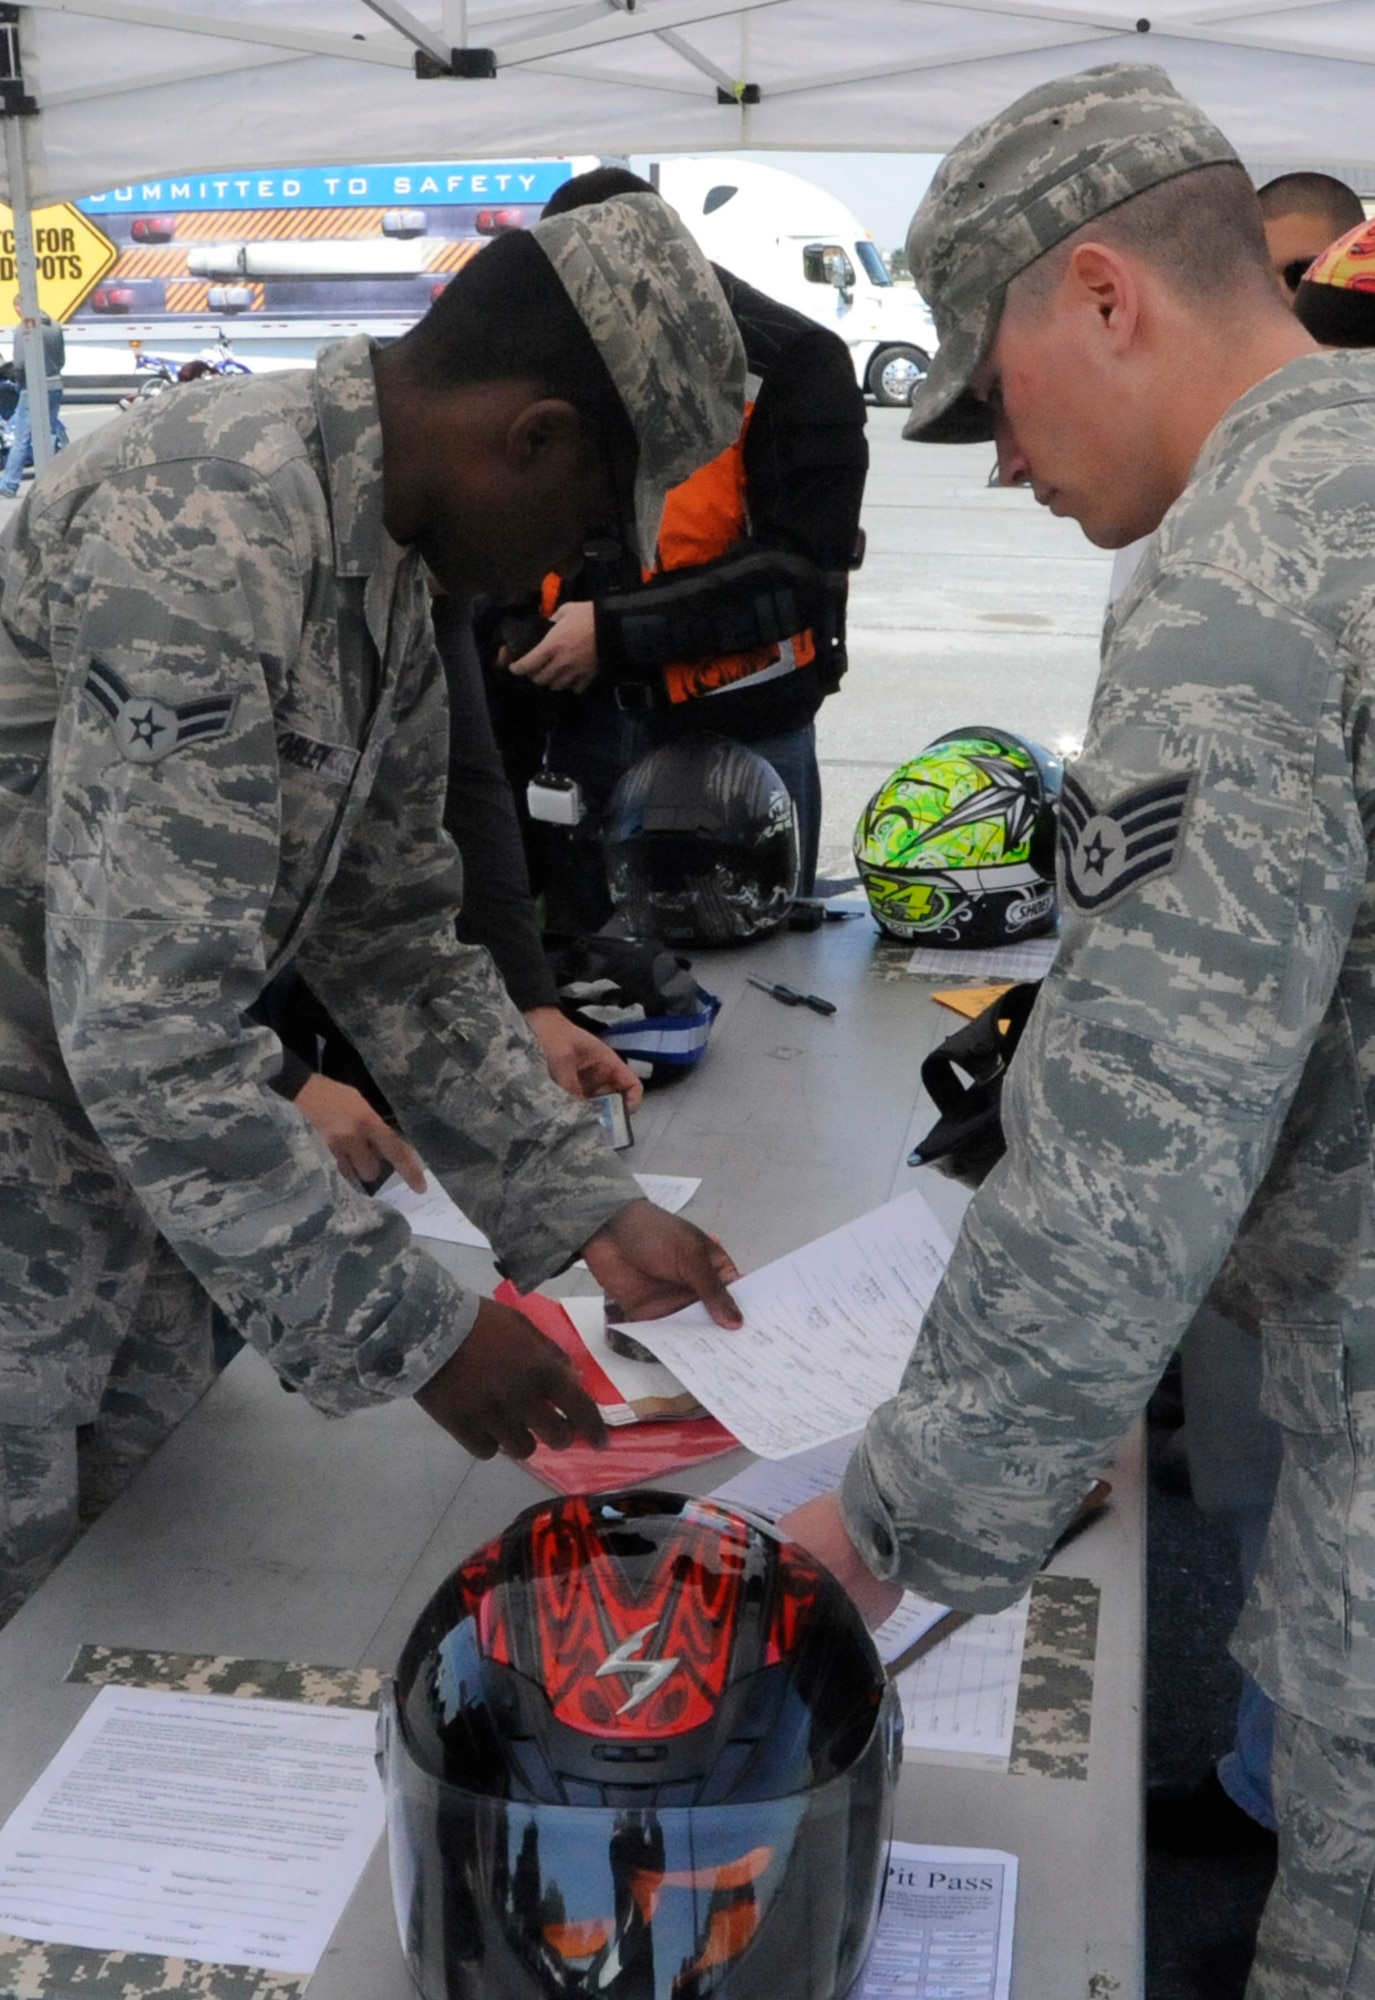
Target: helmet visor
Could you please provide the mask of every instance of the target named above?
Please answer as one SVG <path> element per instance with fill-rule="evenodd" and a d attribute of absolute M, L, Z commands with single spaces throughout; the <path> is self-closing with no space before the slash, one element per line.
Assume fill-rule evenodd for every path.
<path fill-rule="evenodd" d="M 379 1732 L 387 1798 L 393 1888 L 399 1929 L 410 1970 L 427 2000 L 582 2000 L 744 2000 L 787 1993 L 791 2000 L 830 2000 L 849 1991 L 867 1952 L 877 1917 L 890 1819 L 894 1730 L 887 1700 L 864 1751 L 846 1773 L 811 1792 L 773 1801 L 676 1808 L 551 1806 L 481 1797 L 423 1771 L 406 1749 L 391 1687 L 386 1689 Z"/>

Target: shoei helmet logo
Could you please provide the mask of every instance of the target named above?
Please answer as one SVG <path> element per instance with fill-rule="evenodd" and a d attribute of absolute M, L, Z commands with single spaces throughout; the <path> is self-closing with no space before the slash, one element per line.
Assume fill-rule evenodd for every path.
<path fill-rule="evenodd" d="M 596 1670 L 595 1677 L 600 1678 L 614 1674 L 623 1676 L 634 1684 L 634 1691 L 616 1712 L 619 1716 L 631 1712 L 661 1688 L 680 1664 L 678 1657 L 658 1659 L 636 1659 L 632 1658 L 656 1627 L 657 1620 L 644 1626 L 610 1654 Z"/>

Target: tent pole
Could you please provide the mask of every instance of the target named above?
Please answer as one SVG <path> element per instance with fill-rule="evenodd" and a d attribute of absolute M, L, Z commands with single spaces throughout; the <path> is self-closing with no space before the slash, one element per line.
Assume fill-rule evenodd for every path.
<path fill-rule="evenodd" d="M 13 216 L 15 264 L 22 325 L 16 329 L 16 342 L 20 344 L 29 396 L 35 473 L 41 473 L 52 458 L 51 428 L 47 419 L 46 372 L 39 307 L 30 186 L 22 116 L 10 114 L 3 118 L 6 165 Z"/>

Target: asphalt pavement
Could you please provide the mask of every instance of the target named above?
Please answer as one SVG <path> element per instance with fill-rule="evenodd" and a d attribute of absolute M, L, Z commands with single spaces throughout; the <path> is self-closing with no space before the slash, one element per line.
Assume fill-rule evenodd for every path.
<path fill-rule="evenodd" d="M 840 691 L 821 709 L 818 732 L 824 801 L 820 875 L 835 880 L 853 874 L 851 843 L 859 812 L 891 771 L 943 732 L 969 723 L 1000 724 L 1060 752 L 1079 744 L 1088 714 L 1113 557 L 1090 546 L 1075 524 L 1046 514 L 1027 491 L 989 487 L 993 446 L 931 446 L 902 441 L 903 412 L 869 409 L 871 465 L 863 516 L 868 545 L 864 565 L 852 581 L 848 626 L 850 669 Z"/>

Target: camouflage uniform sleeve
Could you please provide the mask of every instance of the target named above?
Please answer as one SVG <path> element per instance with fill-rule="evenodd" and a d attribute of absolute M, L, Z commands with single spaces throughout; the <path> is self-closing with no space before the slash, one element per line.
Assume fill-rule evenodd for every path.
<path fill-rule="evenodd" d="M 128 472 L 93 495 L 72 523 L 42 518 L 32 532 L 58 537 L 46 566 L 54 661 L 64 678 L 50 764 L 47 954 L 52 1004 L 64 1060 L 87 1115 L 161 1233 L 283 1376 L 332 1413 L 415 1390 L 462 1343 L 478 1304 L 414 1244 L 402 1219 L 348 1189 L 304 1118 L 270 1089 L 281 1060 L 276 1038 L 243 1018 L 264 984 L 264 921 L 279 870 L 281 796 L 269 680 L 291 669 L 320 564 L 294 548 L 293 529 L 321 512 L 309 472 L 289 470 L 272 486 L 241 468 L 202 459 Z"/>
<path fill-rule="evenodd" d="M 1344 725 L 1345 690 L 1357 669 L 1341 638 L 1287 609 L 1227 567 L 1162 565 L 1110 635 L 1083 758 L 1072 773 L 1061 830 L 1065 941 L 1012 1069 L 1003 1104 L 1009 1153 L 975 1198 L 897 1396 L 876 1413 L 848 1470 L 841 1503 L 848 1530 L 872 1567 L 954 1606 L 985 1611 L 1015 1598 L 1146 1397 L 1218 1269 L 1273 1155 L 1308 1053 L 1330 1008 L 1368 863 Z"/>
<path fill-rule="evenodd" d="M 459 943 L 454 929 L 462 898 L 462 863 L 442 823 L 448 763 L 447 705 L 442 667 L 429 639 L 417 646 L 398 705 L 397 722 L 361 821 L 341 860 L 320 921 L 300 953 L 301 970 L 359 1049 L 406 1134 L 448 1191 L 486 1231 L 513 1281 L 524 1291 L 566 1266 L 597 1229 L 642 1192 L 627 1169 L 608 1150 L 595 1117 L 553 1083 L 528 1027 L 509 998 L 486 947 Z"/>

